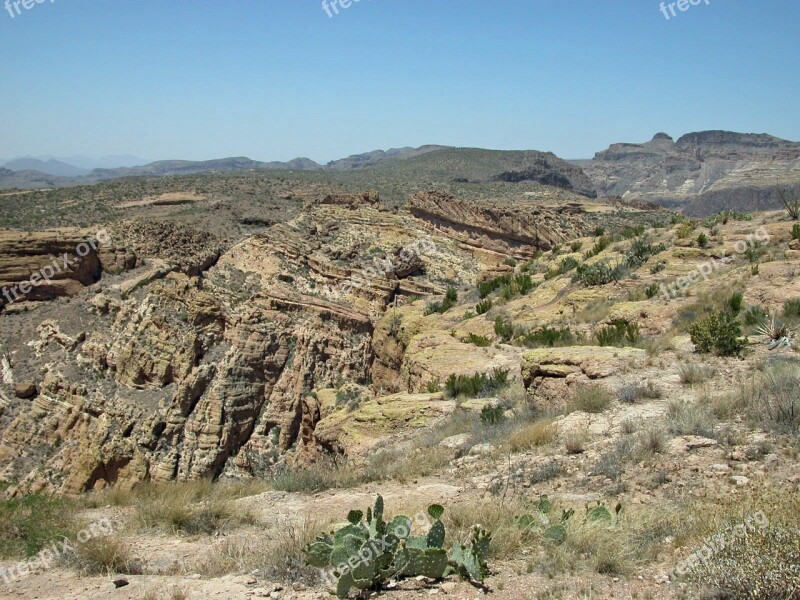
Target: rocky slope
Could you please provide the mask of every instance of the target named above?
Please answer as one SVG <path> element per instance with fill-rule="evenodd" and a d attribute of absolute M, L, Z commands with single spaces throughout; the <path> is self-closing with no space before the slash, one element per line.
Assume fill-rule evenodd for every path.
<path fill-rule="evenodd" d="M 626 143 L 614 144 L 604 151 L 597 153 L 592 161 L 578 161 L 600 194 L 621 196 L 627 200 L 653 202 L 694 215 L 704 216 L 726 209 L 744 211 L 776 209 L 781 206 L 775 190 L 776 186 L 796 186 L 800 178 L 800 143 L 787 141 L 765 134 L 746 134 L 724 131 L 707 131 L 687 134 L 676 140 L 661 132 L 648 142 L 640 144 Z"/>
<path fill-rule="evenodd" d="M 521 259 L 588 230 L 592 215 L 583 212 L 576 195 L 565 213 L 524 200 L 512 206 L 477 205 L 434 194 L 415 195 L 408 210 L 382 210 L 374 194 L 328 195 L 308 204 L 297 218 L 273 226 L 226 249 L 211 233 L 164 222 L 118 222 L 108 227 L 108 240 L 66 277 L 53 282 L 48 295 L 33 296 L 5 308 L 0 339 L 3 364 L 0 454 L 4 479 L 18 481 L 26 489 L 50 489 L 73 492 L 141 481 L 264 474 L 277 462 L 305 462 L 321 451 L 345 451 L 339 428 L 329 421 L 316 436 L 317 425 L 341 407 L 342 386 L 349 384 L 374 397 L 386 393 L 422 392 L 430 370 L 408 359 L 405 349 L 378 327 L 389 307 L 401 306 L 413 298 L 442 294 L 448 285 L 471 286 L 487 271 L 502 270 L 505 259 Z M 86 231 L 4 235 L 4 280 L 13 284 L 24 280 L 55 252 L 72 252 Z M 65 297 L 61 303 L 36 303 L 55 294 Z"/>

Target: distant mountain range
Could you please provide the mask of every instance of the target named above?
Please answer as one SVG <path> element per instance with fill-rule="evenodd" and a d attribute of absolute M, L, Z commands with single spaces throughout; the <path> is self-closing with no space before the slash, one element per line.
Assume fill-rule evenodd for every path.
<path fill-rule="evenodd" d="M 431 145 L 380 150 L 354 155 L 321 165 L 308 158 L 297 158 L 287 162 L 261 162 L 243 156 L 202 161 L 166 160 L 145 164 L 90 169 L 52 157 L 26 157 L 9 161 L 0 172 L 0 189 L 69 186 L 131 176 L 168 176 L 218 172 L 271 170 L 348 172 L 375 169 L 389 180 L 393 177 L 423 181 L 450 181 L 466 183 L 532 181 L 569 190 L 588 197 L 618 196 L 631 201 L 653 202 L 694 215 L 704 215 L 726 208 L 741 210 L 762 210 L 779 207 L 775 190 L 777 186 L 797 187 L 800 182 L 800 144 L 765 134 L 749 134 L 724 131 L 703 131 L 684 135 L 676 141 L 665 133 L 656 134 L 648 143 L 615 143 L 589 160 L 565 161 L 551 153 L 532 151 L 501 151 Z M 135 157 L 105 157 L 95 162 L 134 161 Z"/>

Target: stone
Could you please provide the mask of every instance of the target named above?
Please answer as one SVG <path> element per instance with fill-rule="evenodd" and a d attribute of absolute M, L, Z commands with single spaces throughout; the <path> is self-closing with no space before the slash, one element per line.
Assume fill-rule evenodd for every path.
<path fill-rule="evenodd" d="M 34 397 L 37 393 L 37 388 L 35 383 L 31 381 L 23 381 L 25 382 L 20 382 L 15 385 L 15 394 L 17 398 L 24 399 L 29 399 Z"/>
<path fill-rule="evenodd" d="M 749 478 L 745 476 L 736 475 L 731 477 L 731 481 L 738 486 L 743 486 L 748 484 L 750 480 Z"/>
<path fill-rule="evenodd" d="M 445 438 L 438 444 L 443 447 L 459 451 L 466 450 L 470 444 L 472 436 L 467 433 L 463 434 L 459 434 Z"/>

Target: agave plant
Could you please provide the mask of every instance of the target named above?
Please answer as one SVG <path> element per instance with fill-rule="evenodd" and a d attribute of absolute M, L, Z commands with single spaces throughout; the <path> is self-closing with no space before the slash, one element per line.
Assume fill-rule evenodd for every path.
<path fill-rule="evenodd" d="M 793 348 L 795 332 L 785 324 L 778 321 L 774 315 L 765 317 L 759 324 L 757 328 L 757 333 L 764 338 L 765 342 L 770 350 L 781 348 Z"/>

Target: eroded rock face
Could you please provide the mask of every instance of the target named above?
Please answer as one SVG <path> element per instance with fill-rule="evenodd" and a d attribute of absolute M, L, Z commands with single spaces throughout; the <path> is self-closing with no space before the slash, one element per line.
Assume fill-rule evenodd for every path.
<path fill-rule="evenodd" d="M 444 380 L 456 360 L 465 372 L 499 366 L 520 374 L 520 362 L 513 352 L 491 357 L 447 335 L 423 336 L 422 297 L 443 293 L 449 284 L 471 285 L 509 256 L 522 256 L 571 236 L 584 225 L 578 207 L 568 207 L 562 216 L 528 203 L 506 210 L 494 204 L 482 209 L 445 196 L 421 196 L 412 202 L 412 212 L 379 210 L 368 193 L 353 200 L 313 203 L 299 216 L 223 250 L 212 236 L 162 223 L 116 223 L 113 244 L 97 254 L 95 266 L 104 278 L 88 290 L 79 282 L 69 302 L 45 303 L 30 312 L 5 315 L 0 336 L 2 411 L 0 415 L 0 463 L 4 480 L 19 480 L 21 489 L 78 492 L 114 485 L 129 486 L 143 480 L 186 480 L 204 477 L 264 475 L 278 463 L 306 462 L 323 452 L 355 452 L 369 447 L 378 437 L 424 426 L 452 409 L 452 403 L 426 391 L 432 379 Z M 369 391 L 358 409 L 341 411 L 321 390 L 339 390 L 346 381 Z M 404 311 L 418 320 L 405 338 L 394 330 L 393 318 Z M 14 397 L 15 381 L 30 382 L 38 392 L 24 399 Z M 506 223 L 511 214 L 518 214 L 521 224 L 517 230 Z"/>
<path fill-rule="evenodd" d="M 778 185 L 794 186 L 800 176 L 800 143 L 786 141 L 766 134 L 746 134 L 724 131 L 707 131 L 687 134 L 676 141 L 662 132 L 648 142 L 640 144 L 623 143 L 610 146 L 607 150 L 597 153 L 593 161 L 578 161 L 602 195 L 620 196 L 629 201 L 655 202 L 670 208 L 682 209 L 689 214 L 705 216 L 727 208 L 741 211 L 770 210 L 782 207 L 775 190 Z"/>
<path fill-rule="evenodd" d="M 538 249 L 547 250 L 569 238 L 579 237 L 582 229 L 586 227 L 579 207 L 563 206 L 559 210 L 542 206 L 538 203 L 476 203 L 458 199 L 449 194 L 440 192 L 421 192 L 412 196 L 409 201 L 409 210 L 416 217 L 428 223 L 443 233 L 467 245 L 486 251 L 527 259 Z"/>

